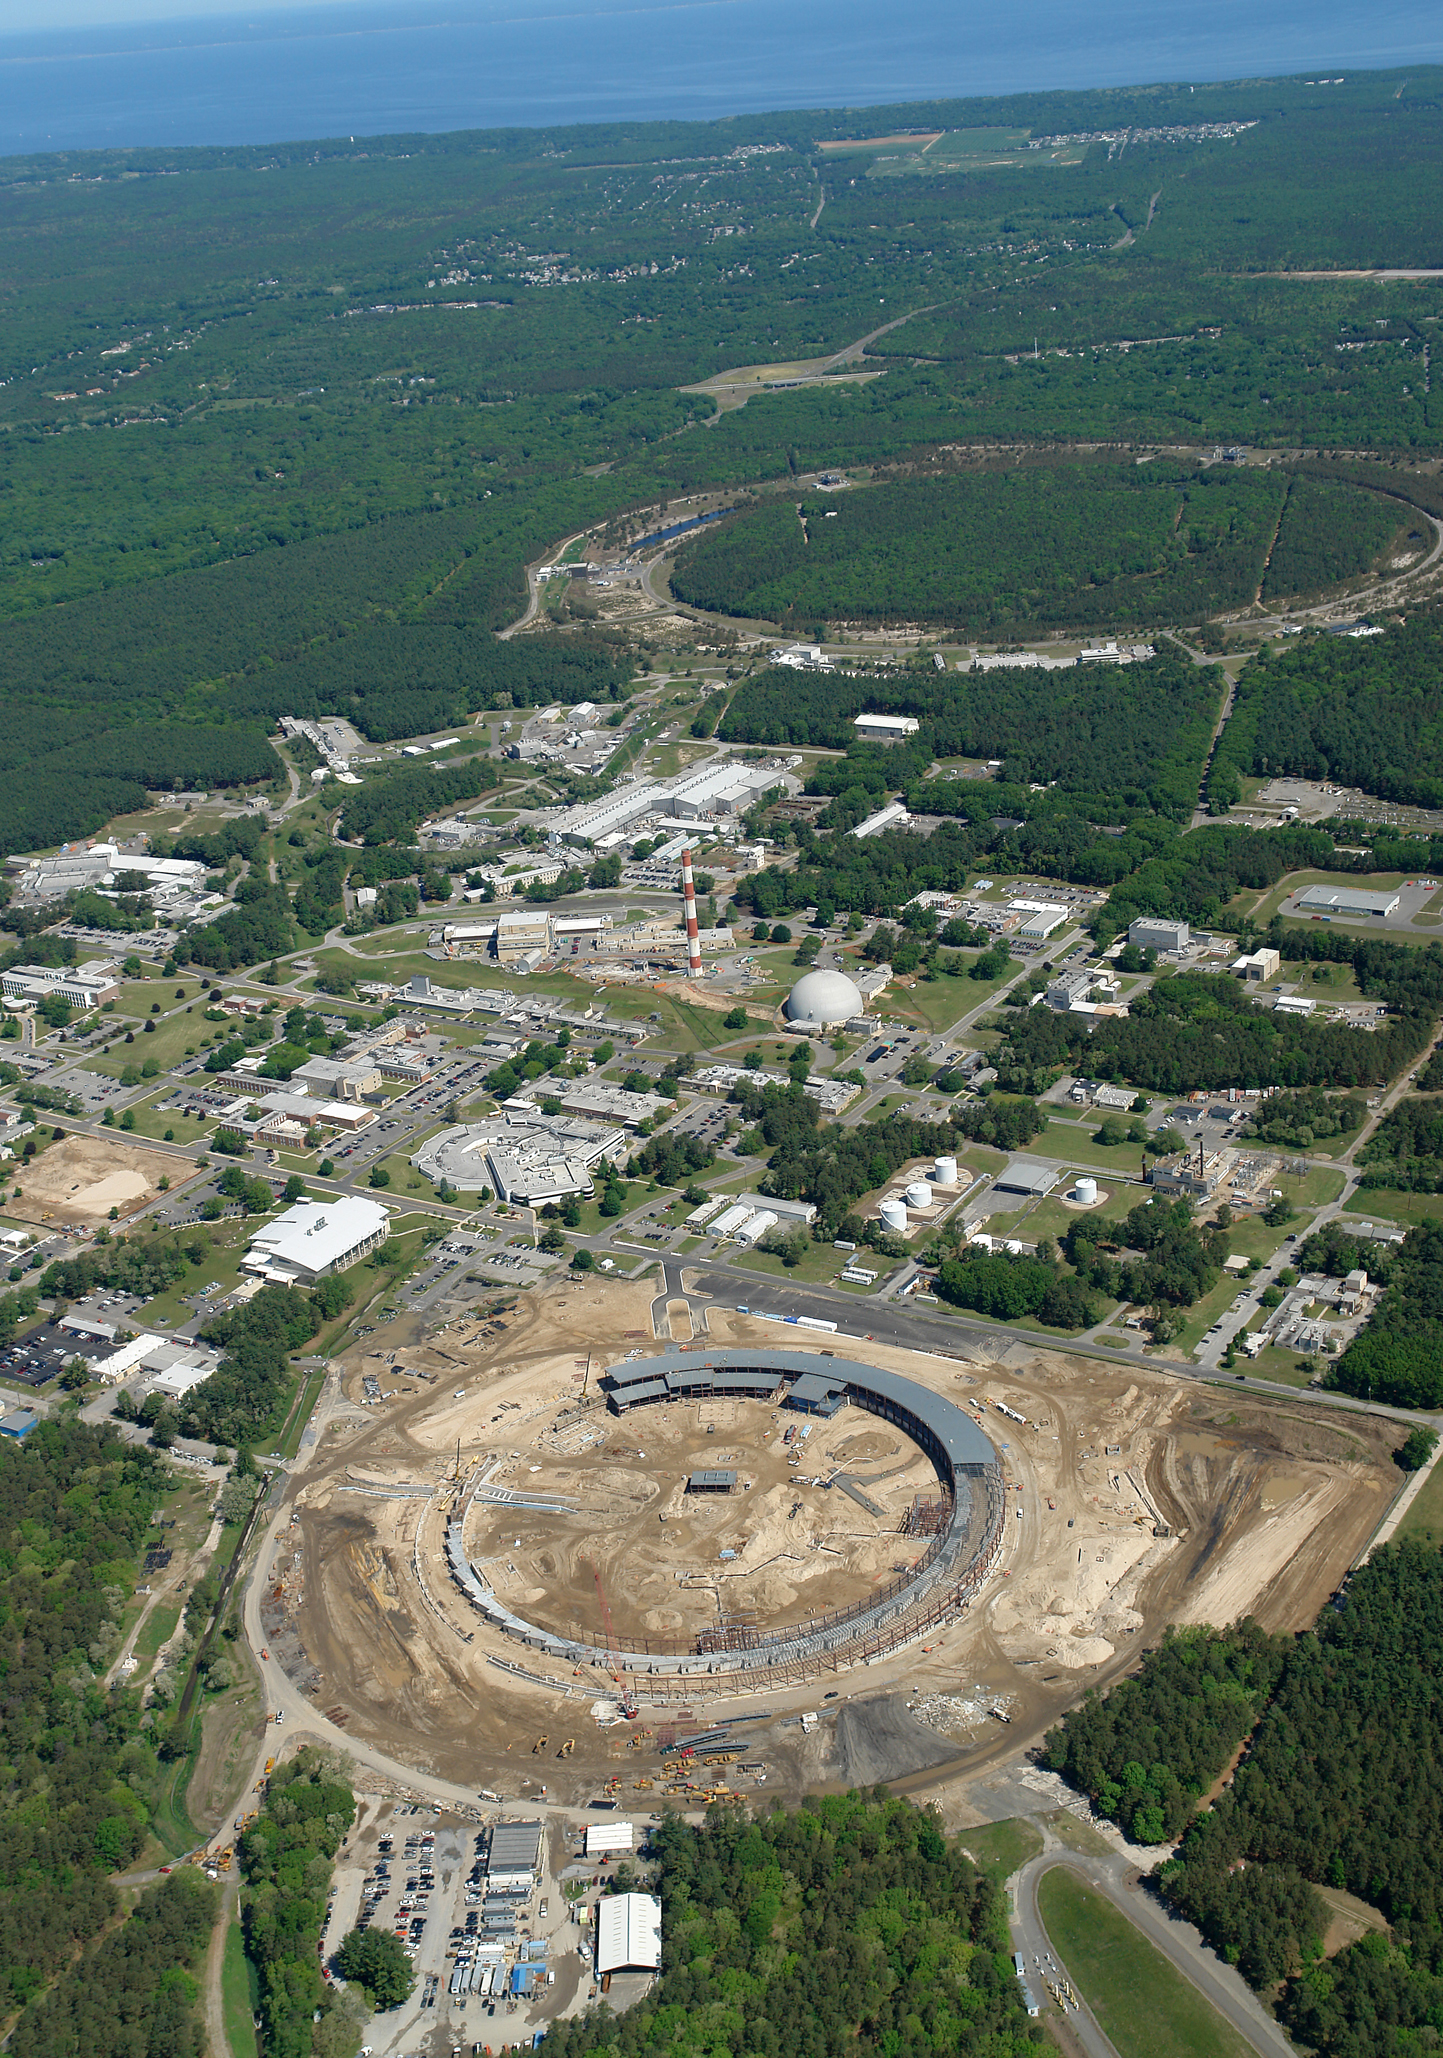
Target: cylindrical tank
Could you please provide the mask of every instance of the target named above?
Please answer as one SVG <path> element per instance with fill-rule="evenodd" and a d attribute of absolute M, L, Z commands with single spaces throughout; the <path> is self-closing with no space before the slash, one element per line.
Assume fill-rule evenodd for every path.
<path fill-rule="evenodd" d="M 1098 1197 L 1098 1189 L 1096 1180 L 1087 1176 L 1079 1176 L 1075 1182 L 1074 1193 L 1077 1204 L 1090 1207 L 1096 1204 Z"/>
<path fill-rule="evenodd" d="M 954 1156 L 937 1156 L 934 1161 L 934 1179 L 937 1184 L 950 1186 L 958 1184 L 958 1170 L 957 1161 Z"/>
<path fill-rule="evenodd" d="M 894 1232 L 902 1232 L 906 1230 L 908 1219 L 907 1207 L 902 1200 L 894 1198 L 883 1202 L 879 1211 L 883 1227 Z"/>
<path fill-rule="evenodd" d="M 918 1179 L 907 1186 L 904 1198 L 909 1209 L 922 1210 L 931 1207 L 933 1198 L 931 1186 L 924 1180 Z"/>

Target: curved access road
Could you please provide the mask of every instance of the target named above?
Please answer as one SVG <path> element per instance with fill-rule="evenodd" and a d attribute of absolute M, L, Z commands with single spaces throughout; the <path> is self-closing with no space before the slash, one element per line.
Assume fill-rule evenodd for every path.
<path fill-rule="evenodd" d="M 1138 1869 L 1122 1855 L 1088 1856 L 1061 1845 L 1043 1824 L 1047 1845 L 1042 1854 L 1025 1865 L 1012 1881 L 1015 1908 L 1011 1920 L 1014 1948 L 1024 1956 L 1029 1984 L 1042 1988 L 1041 1968 L 1054 1965 L 1066 1972 L 1048 1935 L 1038 1906 L 1037 1887 L 1047 1871 L 1059 1866 L 1072 1871 L 1109 1900 L 1262 2058 L 1296 2058 L 1295 2047 L 1235 1970 L 1218 1959 L 1193 1925 L 1172 1917 L 1156 1899 L 1141 1888 Z M 1090 2058 L 1118 2058 L 1115 2049 L 1084 2003 L 1066 2014 Z"/>

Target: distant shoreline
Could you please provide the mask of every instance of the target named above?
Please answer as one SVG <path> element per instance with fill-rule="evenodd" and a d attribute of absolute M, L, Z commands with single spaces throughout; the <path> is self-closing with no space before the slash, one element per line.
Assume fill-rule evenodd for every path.
<path fill-rule="evenodd" d="M 1103 20 L 1076 0 L 1043 0 L 1040 13 L 968 22 L 965 35 L 935 0 L 900 0 L 882 19 L 861 0 L 797 0 L 781 11 L 756 0 L 673 0 L 664 5 L 575 0 L 523 12 L 516 0 L 466 0 L 443 14 L 418 4 L 362 5 L 346 0 L 297 12 L 230 13 L 21 31 L 0 37 L 0 157 L 104 149 L 266 146 L 313 138 L 393 136 L 643 121 L 691 122 L 830 108 L 924 108 L 942 94 L 981 99 L 1082 90 L 1143 90 L 1149 80 L 1208 84 L 1306 75 L 1324 77 L 1443 63 L 1443 18 L 1420 0 L 1398 0 L 1362 25 L 1338 0 L 1279 0 L 1263 29 L 1245 0 L 1224 0 L 1204 16 L 1163 26 L 1141 0 L 1125 0 Z"/>

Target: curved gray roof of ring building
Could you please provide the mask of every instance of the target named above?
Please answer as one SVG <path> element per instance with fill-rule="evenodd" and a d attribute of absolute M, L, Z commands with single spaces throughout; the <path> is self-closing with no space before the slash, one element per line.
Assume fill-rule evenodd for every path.
<path fill-rule="evenodd" d="M 793 1381 L 816 1374 L 839 1387 L 852 1400 L 871 1393 L 907 1413 L 926 1429 L 957 1471 L 996 1464 L 997 1452 L 973 1417 L 957 1404 L 901 1375 L 860 1361 L 817 1353 L 758 1348 L 715 1350 L 671 1350 L 608 1366 L 601 1385 L 626 1406 L 629 1389 L 649 1388 L 648 1393 L 635 1392 L 636 1400 L 662 1398 L 656 1389 L 664 1383 L 667 1397 L 679 1397 L 695 1385 L 713 1383 L 708 1375 L 732 1375 L 759 1372 L 767 1375 L 773 1389 L 781 1377 Z"/>
<path fill-rule="evenodd" d="M 453 1514 L 446 1531 L 446 1553 L 452 1576 L 476 1608 L 507 1635 L 574 1666 L 597 1663 L 671 1675 L 749 1670 L 773 1664 L 788 1650 L 807 1658 L 839 1653 L 860 1632 L 899 1620 L 915 1602 L 962 1573 L 973 1500 L 969 1480 L 990 1477 L 986 1500 L 1001 1505 L 998 1454 L 977 1423 L 962 1408 L 905 1377 L 859 1361 L 804 1352 L 744 1348 L 718 1351 L 670 1350 L 613 1365 L 601 1378 L 613 1407 L 685 1398 L 697 1389 L 771 1396 L 783 1380 L 818 1400 L 836 1395 L 911 1426 L 938 1467 L 951 1475 L 954 1512 L 946 1534 L 936 1539 L 912 1577 L 860 1607 L 765 1635 L 748 1651 L 692 1646 L 687 1651 L 620 1650 L 558 1635 L 511 1612 L 470 1562 L 464 1546 L 464 1508 Z"/>

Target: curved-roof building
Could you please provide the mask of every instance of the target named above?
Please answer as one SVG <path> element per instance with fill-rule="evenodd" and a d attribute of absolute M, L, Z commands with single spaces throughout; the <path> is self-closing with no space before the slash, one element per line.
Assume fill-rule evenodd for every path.
<path fill-rule="evenodd" d="M 452 1514 L 445 1547 L 453 1577 L 477 1609 L 505 1634 L 566 1664 L 674 1677 L 695 1673 L 765 1671 L 775 1678 L 777 1666 L 826 1667 L 861 1662 L 897 1648 L 960 1614 L 975 1596 L 999 1552 L 1007 1508 L 999 1455 L 978 1423 L 952 1400 L 894 1372 L 836 1355 L 780 1350 L 755 1345 L 717 1350 L 676 1347 L 609 1366 L 600 1381 L 613 1415 L 650 1403 L 750 1397 L 826 1419 L 849 1404 L 896 1425 L 930 1457 L 944 1492 L 945 1522 L 918 1559 L 864 1598 L 846 1607 L 771 1630 L 725 1624 L 687 1636 L 646 1635 L 624 1648 L 613 1639 L 604 1647 L 559 1634 L 513 1613 L 466 1554 L 464 1536 L 467 1503 Z M 471 1498 L 488 1490 L 478 1482 Z"/>
<path fill-rule="evenodd" d="M 848 976 L 836 970 L 814 970 L 805 974 L 794 986 L 785 1004 L 785 1014 L 790 1021 L 806 1027 L 826 1027 L 847 1021 L 866 1012 L 861 991 Z"/>

